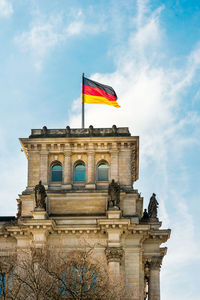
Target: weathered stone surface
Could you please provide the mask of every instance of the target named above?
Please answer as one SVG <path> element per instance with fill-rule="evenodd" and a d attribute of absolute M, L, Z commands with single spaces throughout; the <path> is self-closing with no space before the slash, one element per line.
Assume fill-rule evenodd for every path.
<path fill-rule="evenodd" d="M 18 213 L 17 218 L 12 217 L 6 218 L 0 217 L 0 257 L 14 253 L 18 253 L 18 249 L 30 249 L 34 246 L 39 249 L 45 246 L 58 247 L 67 253 L 73 249 L 79 247 L 86 241 L 95 248 L 95 256 L 106 258 L 111 272 L 116 275 L 124 274 L 126 279 L 127 287 L 134 288 L 134 296 L 129 300 L 145 300 L 145 286 L 148 282 L 149 290 L 149 300 L 160 300 L 160 266 L 163 258 L 166 253 L 166 248 L 160 248 L 161 244 L 167 241 L 170 235 L 170 230 L 160 229 L 161 223 L 156 219 L 143 221 L 143 199 L 137 191 L 133 189 L 134 182 L 138 179 L 139 159 L 139 137 L 130 135 L 128 128 L 118 128 L 114 126 L 110 128 L 100 128 L 72 129 L 68 127 L 61 129 L 49 129 L 45 127 L 41 129 L 33 129 L 29 138 L 21 138 L 20 141 L 28 160 L 28 187 L 19 195 L 18 204 Z M 120 195 L 119 208 L 108 210 L 108 186 L 113 178 L 120 186 Z M 46 204 L 46 210 L 35 210 L 34 188 L 40 179 L 44 185 L 47 193 Z M 78 161 L 84 162 L 86 169 L 86 181 L 74 182 L 74 167 Z M 109 181 L 98 181 L 97 174 L 98 164 L 105 161 L 109 167 Z M 62 167 L 62 182 L 51 182 L 51 165 L 58 161 Z"/>

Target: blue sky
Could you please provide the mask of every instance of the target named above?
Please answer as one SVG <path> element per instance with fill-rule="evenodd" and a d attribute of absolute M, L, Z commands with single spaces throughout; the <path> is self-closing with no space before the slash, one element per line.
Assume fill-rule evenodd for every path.
<path fill-rule="evenodd" d="M 16 215 L 16 197 L 26 188 L 27 164 L 25 156 L 21 151 L 18 137 L 27 137 L 30 133 L 31 128 L 40 128 L 45 125 L 49 128 L 80 127 L 81 121 L 81 75 L 83 71 L 89 77 L 114 87 L 118 95 L 121 108 L 97 105 L 86 105 L 86 126 L 92 125 L 96 127 L 128 126 L 132 134 L 140 136 L 140 179 L 134 184 L 144 197 L 144 204 L 146 207 L 152 192 L 156 192 L 160 205 L 159 215 L 163 222 L 163 227 L 172 229 L 171 239 L 168 243 L 168 253 L 163 262 L 161 279 L 163 300 L 200 300 L 198 288 L 200 260 L 200 207 L 199 202 L 200 186 L 199 182 L 200 174 L 200 87 L 200 2 L 196 0 L 163 1 L 153 0 L 122 1 L 62 0 L 0 0 L 0 93 L 1 109 L 0 132 L 0 165 L 1 169 L 0 206 L 1 215 Z"/>

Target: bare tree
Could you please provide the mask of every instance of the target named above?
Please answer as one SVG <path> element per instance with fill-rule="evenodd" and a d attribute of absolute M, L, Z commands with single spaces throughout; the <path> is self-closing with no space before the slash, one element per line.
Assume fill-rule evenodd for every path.
<path fill-rule="evenodd" d="M 18 255 L 18 259 L 7 261 L 7 270 L 5 275 L 5 285 L 3 288 L 3 299 L 16 300 L 58 300 L 62 299 L 91 300 L 118 300 L 131 299 L 127 292 L 123 278 L 112 278 L 108 270 L 106 260 L 96 258 L 93 247 L 85 247 L 80 250 L 72 251 L 67 253 L 56 249 L 40 249 L 34 248 L 30 251 L 21 251 Z M 1 268 L 0 271 L 1 276 Z"/>
<path fill-rule="evenodd" d="M 18 296 L 21 288 L 21 286 L 20 282 L 16 281 L 14 277 L 14 271 L 16 264 L 16 256 L 14 255 L 9 255 L 11 256 L 6 256 L 0 257 L 0 281 L 1 295 L 3 299 L 8 299 L 12 300 L 17 299 Z"/>

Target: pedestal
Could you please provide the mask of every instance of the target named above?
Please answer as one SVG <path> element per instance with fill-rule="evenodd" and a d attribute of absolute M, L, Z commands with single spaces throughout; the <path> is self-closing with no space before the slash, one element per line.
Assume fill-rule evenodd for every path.
<path fill-rule="evenodd" d="M 122 212 L 121 211 L 118 207 L 114 207 L 106 211 L 107 218 L 110 219 L 120 219 L 121 217 Z"/>
<path fill-rule="evenodd" d="M 39 208 L 35 208 L 33 212 L 32 210 L 33 219 L 35 219 L 42 220 L 47 219 L 48 216 L 46 211 L 44 210 L 46 209 Z"/>

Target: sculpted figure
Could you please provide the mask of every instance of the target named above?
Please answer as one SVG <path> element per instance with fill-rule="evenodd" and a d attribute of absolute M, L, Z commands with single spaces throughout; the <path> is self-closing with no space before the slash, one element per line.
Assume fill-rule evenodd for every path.
<path fill-rule="evenodd" d="M 46 196 L 47 196 L 45 188 L 41 181 L 39 181 L 39 184 L 35 186 L 35 198 L 36 208 L 42 208 L 46 209 L 46 205 L 45 200 Z"/>
<path fill-rule="evenodd" d="M 109 207 L 113 207 L 115 206 L 119 207 L 120 199 L 120 185 L 112 179 L 112 181 L 109 185 L 108 190 L 108 194 L 110 197 L 109 204 L 108 202 L 109 206 Z"/>
<path fill-rule="evenodd" d="M 147 209 L 144 209 L 142 220 L 143 221 L 148 221 L 149 219 L 149 215 L 147 211 Z"/>
<path fill-rule="evenodd" d="M 148 207 L 148 214 L 150 218 L 157 218 L 157 209 L 159 204 L 158 203 L 156 199 L 156 195 L 157 194 L 153 193 L 150 199 Z"/>
<path fill-rule="evenodd" d="M 93 136 L 94 132 L 94 129 L 92 125 L 90 125 L 89 128 L 89 135 L 92 136 Z"/>
<path fill-rule="evenodd" d="M 117 126 L 115 125 L 112 126 L 112 131 L 114 135 L 117 135 Z"/>
<path fill-rule="evenodd" d="M 42 131 L 43 134 L 46 135 L 47 135 L 47 127 L 45 126 L 43 126 Z"/>
<path fill-rule="evenodd" d="M 71 132 L 70 126 L 67 126 L 66 129 L 66 136 L 69 137 L 70 136 L 70 132 Z"/>

